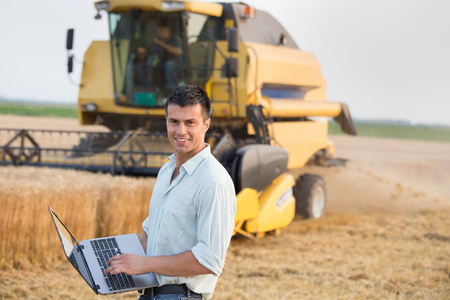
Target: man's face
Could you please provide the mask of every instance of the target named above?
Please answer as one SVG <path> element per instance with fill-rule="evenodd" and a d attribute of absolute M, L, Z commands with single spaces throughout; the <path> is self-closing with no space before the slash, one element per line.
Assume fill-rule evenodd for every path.
<path fill-rule="evenodd" d="M 169 39 L 170 37 L 170 31 L 169 27 L 164 27 L 160 26 L 162 27 L 157 27 L 156 30 L 157 37 L 161 40 L 165 41 Z"/>
<path fill-rule="evenodd" d="M 169 141 L 174 148 L 177 159 L 181 159 L 181 164 L 185 162 L 189 159 L 194 156 L 204 148 L 204 138 L 210 124 L 210 119 L 204 121 L 202 113 L 202 108 L 200 104 L 182 107 L 172 104 L 167 107 L 167 112 L 166 121 Z"/>

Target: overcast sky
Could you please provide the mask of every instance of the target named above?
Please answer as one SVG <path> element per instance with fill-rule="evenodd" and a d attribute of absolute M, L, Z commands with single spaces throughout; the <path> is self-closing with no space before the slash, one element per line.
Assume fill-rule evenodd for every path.
<path fill-rule="evenodd" d="M 368 0 L 364 1 L 352 0 L 254 0 L 246 2 L 275 16 L 288 30 L 302 50 L 314 53 L 319 61 L 328 85 L 328 100 L 346 102 L 354 118 L 406 120 L 415 123 L 440 123 L 450 125 L 450 0 Z M 105 16 L 101 21 L 94 20 L 95 11 L 92 0 L 49 0 L 31 1 L 0 0 L 0 97 L 75 103 L 78 95 L 77 87 L 71 85 L 66 73 L 66 62 L 65 37 L 67 28 L 75 28 L 74 53 L 80 62 L 90 42 L 96 39 L 104 40 L 108 38 L 107 23 Z M 79 81 L 81 65 L 75 64 L 74 81 Z"/>

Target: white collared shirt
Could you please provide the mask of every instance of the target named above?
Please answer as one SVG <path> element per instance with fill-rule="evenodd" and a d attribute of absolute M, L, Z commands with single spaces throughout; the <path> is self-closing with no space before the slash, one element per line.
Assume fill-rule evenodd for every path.
<path fill-rule="evenodd" d="M 210 274 L 186 277 L 175 277 L 155 274 L 160 286 L 170 284 L 186 284 L 188 288 L 197 293 L 201 293 L 206 299 L 211 298 L 218 279 L 223 270 L 226 254 L 234 228 L 234 221 L 236 213 L 236 198 L 234 186 L 228 173 L 222 165 L 212 156 L 208 143 L 205 148 L 186 162 L 180 168 L 180 174 L 170 183 L 175 167 L 175 156 L 171 155 L 168 162 L 160 169 L 152 195 L 149 210 L 149 215 L 142 225 L 148 237 L 147 256 L 159 256 L 174 255 L 190 250 L 202 265 L 212 271 L 214 275 Z"/>

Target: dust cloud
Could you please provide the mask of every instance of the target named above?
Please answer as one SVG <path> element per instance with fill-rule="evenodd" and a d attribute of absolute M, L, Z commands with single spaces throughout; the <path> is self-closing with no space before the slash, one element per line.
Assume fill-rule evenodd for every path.
<path fill-rule="evenodd" d="M 450 151 L 450 143 L 427 142 L 357 137 L 333 136 L 329 138 L 335 142 L 336 157 L 347 160 L 346 167 L 326 167 L 308 166 L 302 169 L 300 173 L 315 173 L 324 177 L 327 183 L 328 193 L 328 199 L 327 210 L 335 212 L 370 213 L 411 213 L 431 210 L 450 209 L 450 159 L 447 155 Z"/>

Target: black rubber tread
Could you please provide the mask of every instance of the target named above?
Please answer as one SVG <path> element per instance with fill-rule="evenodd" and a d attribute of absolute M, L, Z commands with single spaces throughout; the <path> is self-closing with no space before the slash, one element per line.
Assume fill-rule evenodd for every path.
<path fill-rule="evenodd" d="M 317 187 L 322 187 L 325 193 L 325 204 L 326 206 L 326 184 L 324 179 L 320 176 L 313 174 L 304 174 L 297 179 L 294 187 L 293 188 L 293 194 L 296 201 L 296 214 L 300 215 L 304 218 L 312 218 L 312 206 L 313 192 Z M 324 208 L 321 217 L 325 214 L 325 206 Z"/>

